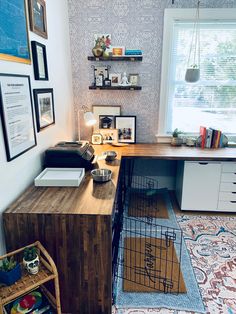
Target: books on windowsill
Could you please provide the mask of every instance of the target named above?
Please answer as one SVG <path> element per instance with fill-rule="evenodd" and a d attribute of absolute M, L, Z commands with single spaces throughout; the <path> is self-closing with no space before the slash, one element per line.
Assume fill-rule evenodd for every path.
<path fill-rule="evenodd" d="M 212 128 L 207 128 L 203 126 L 200 126 L 201 145 L 200 145 L 202 149 L 207 148 L 221 148 L 226 146 L 225 139 L 227 139 L 225 135 L 223 134 L 221 130 L 219 130 Z"/>

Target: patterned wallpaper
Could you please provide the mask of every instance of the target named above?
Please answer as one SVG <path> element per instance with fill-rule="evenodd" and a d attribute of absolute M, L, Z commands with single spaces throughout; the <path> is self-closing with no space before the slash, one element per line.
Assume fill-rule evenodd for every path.
<path fill-rule="evenodd" d="M 75 137 L 78 133 L 78 111 L 84 104 L 90 108 L 93 104 L 112 105 L 121 105 L 123 115 L 137 115 L 137 142 L 156 142 L 155 134 L 157 133 L 159 100 L 161 71 L 162 47 L 163 22 L 164 12 L 164 8 L 191 8 L 196 6 L 197 0 L 176 0 L 173 6 L 171 0 L 105 0 L 101 1 L 95 0 L 69 0 L 69 18 L 71 45 L 75 122 Z M 93 79 L 93 71 L 91 67 L 92 64 L 96 65 L 111 65 L 111 72 L 115 72 L 140 73 L 140 83 L 144 89 L 140 91 L 95 91 L 87 89 Z M 91 50 L 93 46 L 93 41 L 94 35 L 99 33 L 108 33 L 112 35 L 112 44 L 119 46 L 126 46 L 126 48 L 143 49 L 143 62 L 105 62 L 101 63 L 88 61 L 87 56 L 92 55 Z M 227 8 L 236 7 L 236 0 L 202 0 L 200 6 L 210 8 Z M 92 131 L 82 124 L 81 135 L 81 139 L 88 139 Z"/>

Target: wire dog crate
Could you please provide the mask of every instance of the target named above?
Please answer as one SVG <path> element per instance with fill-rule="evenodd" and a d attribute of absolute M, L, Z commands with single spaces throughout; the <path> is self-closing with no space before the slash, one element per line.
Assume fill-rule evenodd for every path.
<path fill-rule="evenodd" d="M 172 293 L 177 294 L 186 291 L 181 268 L 182 243 L 183 235 L 181 230 L 179 229 L 161 225 L 159 218 L 169 218 L 167 217 L 161 217 L 162 213 L 162 202 L 165 202 L 163 191 L 157 189 L 158 185 L 157 181 L 153 179 L 141 176 L 133 176 L 125 202 L 124 210 L 119 222 L 119 236 L 114 244 L 113 250 L 118 253 L 113 261 L 114 278 L 117 283 L 118 278 L 122 278 L 123 282 L 123 290 L 127 292 L 155 292 Z"/>

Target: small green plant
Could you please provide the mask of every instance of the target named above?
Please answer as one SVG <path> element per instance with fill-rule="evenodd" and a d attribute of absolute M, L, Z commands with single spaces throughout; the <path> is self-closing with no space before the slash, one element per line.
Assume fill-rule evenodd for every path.
<path fill-rule="evenodd" d="M 11 255 L 10 259 L 6 258 L 2 261 L 2 265 L 0 266 L 0 270 L 6 272 L 8 272 L 15 268 L 17 263 L 16 262 L 15 260 L 14 262 L 14 257 L 12 256 Z"/>
<path fill-rule="evenodd" d="M 25 261 L 29 261 L 34 260 L 37 256 L 37 249 L 35 247 L 31 247 L 29 248 L 25 248 L 24 251 L 23 256 Z"/>
<path fill-rule="evenodd" d="M 174 132 L 173 130 L 172 136 L 176 138 L 181 134 L 184 133 L 182 131 L 178 130 L 178 128 L 176 128 L 175 130 L 174 128 Z"/>

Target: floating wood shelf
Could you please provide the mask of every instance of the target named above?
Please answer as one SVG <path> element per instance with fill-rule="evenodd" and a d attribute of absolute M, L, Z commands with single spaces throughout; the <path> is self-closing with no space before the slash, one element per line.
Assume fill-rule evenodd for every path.
<path fill-rule="evenodd" d="M 88 60 L 91 61 L 142 61 L 143 58 L 142 55 L 136 55 L 138 56 L 134 55 L 136 56 L 118 56 L 106 57 L 102 57 L 88 56 Z"/>
<path fill-rule="evenodd" d="M 140 86 L 92 86 L 94 85 L 88 87 L 90 88 L 88 89 L 93 90 L 132 90 L 130 91 L 136 90 L 140 90 L 143 88 Z"/>

